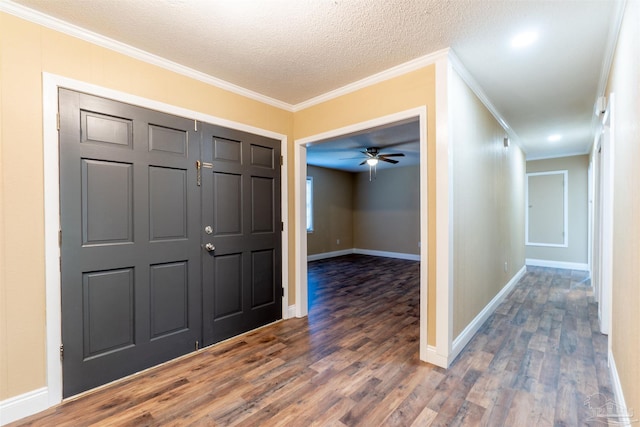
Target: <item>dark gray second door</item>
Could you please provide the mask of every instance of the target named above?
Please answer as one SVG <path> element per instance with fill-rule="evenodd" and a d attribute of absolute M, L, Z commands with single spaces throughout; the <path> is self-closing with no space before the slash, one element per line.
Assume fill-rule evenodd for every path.
<path fill-rule="evenodd" d="M 202 334 L 200 219 L 200 198 L 195 167 L 199 154 L 200 135 L 194 132 L 193 121 L 109 100 L 60 89 L 60 188 L 62 239 L 61 250 L 63 369 L 63 395 L 67 397 L 194 350 Z"/>
<path fill-rule="evenodd" d="M 202 150 L 201 189 L 202 193 L 203 245 L 210 243 L 215 249 L 203 252 L 203 338 L 206 345 L 216 342 L 280 319 L 282 310 L 281 260 L 280 141 L 225 128 L 204 124 L 202 128 Z"/>

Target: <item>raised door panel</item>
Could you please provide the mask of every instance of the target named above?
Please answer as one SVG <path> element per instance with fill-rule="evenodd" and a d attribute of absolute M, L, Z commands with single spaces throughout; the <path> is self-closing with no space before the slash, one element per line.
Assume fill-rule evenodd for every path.
<path fill-rule="evenodd" d="M 83 274 L 83 320 L 84 342 L 84 360 L 129 348 L 135 344 L 135 322 L 134 313 L 135 309 L 134 298 L 135 291 L 134 268 L 127 268 L 118 270 L 87 273 Z"/>
<path fill-rule="evenodd" d="M 186 131 L 174 129 L 156 125 L 149 125 L 149 136 L 148 141 L 149 151 L 156 151 L 186 157 L 188 152 L 187 144 L 188 140 L 188 135 Z"/>
<path fill-rule="evenodd" d="M 133 242 L 133 164 L 110 162 L 86 159 L 81 159 L 82 169 L 82 227 L 83 245 L 114 243 L 126 243 Z"/>
<path fill-rule="evenodd" d="M 188 261 L 152 265 L 150 269 L 150 312 L 151 340 L 170 334 L 186 330 L 189 325 L 188 282 Z"/>
<path fill-rule="evenodd" d="M 243 205 L 242 201 L 243 195 L 243 178 L 241 174 L 237 174 L 213 172 L 213 222 L 216 235 L 240 235 L 243 231 Z"/>
<path fill-rule="evenodd" d="M 150 240 L 175 239 L 187 239 L 187 170 L 152 166 L 149 169 L 149 220 Z"/>
<path fill-rule="evenodd" d="M 251 177 L 251 205 L 252 233 L 270 233 L 274 232 L 275 208 L 274 204 L 275 196 L 274 179 L 270 178 L 256 177 Z"/>
<path fill-rule="evenodd" d="M 215 275 L 214 282 L 214 321 L 233 315 L 241 314 L 243 309 L 242 274 L 242 267 L 243 261 L 242 254 L 237 253 L 218 256 L 214 258 L 214 269 Z"/>
<path fill-rule="evenodd" d="M 266 250 L 252 252 L 251 273 L 252 271 L 251 284 L 252 308 L 255 308 L 274 303 L 276 298 L 276 274 L 275 251 L 271 249 Z"/>

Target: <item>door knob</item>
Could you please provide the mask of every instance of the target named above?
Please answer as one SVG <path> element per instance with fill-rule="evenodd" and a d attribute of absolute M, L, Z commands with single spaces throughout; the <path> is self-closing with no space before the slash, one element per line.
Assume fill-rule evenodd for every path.
<path fill-rule="evenodd" d="M 215 246 L 211 243 L 206 243 L 204 247 L 206 251 L 211 252 L 215 250 Z"/>

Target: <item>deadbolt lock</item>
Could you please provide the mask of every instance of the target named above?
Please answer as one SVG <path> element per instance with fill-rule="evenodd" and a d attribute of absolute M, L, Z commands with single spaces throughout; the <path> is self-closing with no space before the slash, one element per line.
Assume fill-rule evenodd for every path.
<path fill-rule="evenodd" d="M 206 234 L 210 235 L 211 234 L 213 233 L 213 228 L 209 225 L 207 226 L 206 226 L 204 230 Z"/>

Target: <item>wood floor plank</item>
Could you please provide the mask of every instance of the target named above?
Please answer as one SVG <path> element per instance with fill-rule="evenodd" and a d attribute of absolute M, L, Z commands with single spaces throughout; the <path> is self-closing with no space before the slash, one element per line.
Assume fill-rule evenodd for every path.
<path fill-rule="evenodd" d="M 435 389 L 446 375 L 433 370 L 425 375 L 421 375 L 421 381 L 404 400 L 389 416 L 386 420 L 385 424 L 399 427 L 411 425 L 413 421 L 417 419 L 423 411 L 431 397 L 435 393 Z"/>
<path fill-rule="evenodd" d="M 427 407 L 425 407 L 411 425 L 411 427 L 427 427 L 432 425 L 438 413 L 434 411 Z"/>
<path fill-rule="evenodd" d="M 16 426 L 315 426 L 507 426 L 518 425 L 553 426 L 586 424 L 590 409 L 584 402 L 599 392 L 599 399 L 614 399 L 607 364 L 607 337 L 598 331 L 597 308 L 584 272 L 532 267 L 447 370 L 419 361 L 419 262 L 353 255 L 309 263 L 310 309 L 308 318 L 282 321 L 234 338 L 86 394 L 11 425 Z"/>

